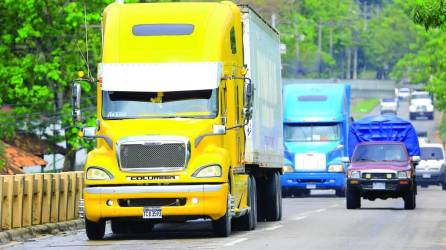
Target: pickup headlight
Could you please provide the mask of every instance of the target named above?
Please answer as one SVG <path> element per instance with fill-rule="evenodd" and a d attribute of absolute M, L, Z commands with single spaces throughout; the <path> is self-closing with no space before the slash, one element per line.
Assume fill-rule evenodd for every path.
<path fill-rule="evenodd" d="M 353 179 L 359 179 L 360 177 L 360 171 L 350 171 L 348 176 Z"/>
<path fill-rule="evenodd" d="M 329 165 L 328 171 L 331 172 L 344 172 L 344 168 L 342 164 L 331 164 L 333 165 Z"/>
<path fill-rule="evenodd" d="M 285 173 L 294 172 L 294 168 L 292 166 L 288 165 L 284 165 L 283 168 L 283 173 Z"/>
<path fill-rule="evenodd" d="M 192 174 L 193 177 L 200 178 L 222 177 L 222 169 L 220 165 L 208 165 L 201 167 Z"/>
<path fill-rule="evenodd" d="M 404 179 L 411 178 L 411 171 L 399 171 L 398 174 L 398 178 L 400 179 Z"/>
<path fill-rule="evenodd" d="M 86 179 L 89 180 L 109 180 L 113 179 L 113 175 L 106 170 L 102 168 L 98 167 L 89 167 L 87 170 L 86 175 Z"/>

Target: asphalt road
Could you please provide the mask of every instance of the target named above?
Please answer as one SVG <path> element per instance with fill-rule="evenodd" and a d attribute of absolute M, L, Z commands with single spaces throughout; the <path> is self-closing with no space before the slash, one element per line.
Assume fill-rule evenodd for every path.
<path fill-rule="evenodd" d="M 237 231 L 227 238 L 217 238 L 210 233 L 211 227 L 210 222 L 200 221 L 178 224 L 157 225 L 152 233 L 143 235 L 123 236 L 118 237 L 112 235 L 108 226 L 105 239 L 101 241 L 88 241 L 83 230 L 54 236 L 44 236 L 24 242 L 18 242 L 3 246 L 13 249 L 38 249 L 42 248 L 59 249 L 200 249 L 331 249 L 446 249 L 446 191 L 442 191 L 440 187 L 431 187 L 419 190 L 416 210 L 403 210 L 403 199 L 378 200 L 374 202 L 363 200 L 361 209 L 355 210 L 346 210 L 344 198 L 336 198 L 328 191 L 314 191 L 310 197 L 302 198 L 287 198 L 283 200 L 283 220 L 279 222 L 265 222 L 259 223 L 256 231 Z M 427 129 L 430 136 L 434 136 L 435 126 L 434 121 L 417 121 L 413 123 L 418 128 Z M 407 118 L 407 103 L 402 103 L 400 112 L 401 116 Z"/>

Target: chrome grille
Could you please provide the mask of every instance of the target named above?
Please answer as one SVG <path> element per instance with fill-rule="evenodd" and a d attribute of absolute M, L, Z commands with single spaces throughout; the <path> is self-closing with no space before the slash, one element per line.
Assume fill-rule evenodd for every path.
<path fill-rule="evenodd" d="M 187 143 L 180 141 L 131 141 L 129 142 L 120 143 L 118 147 L 119 157 L 119 161 L 121 169 L 131 171 L 156 171 L 173 170 L 185 168 L 188 154 Z"/>

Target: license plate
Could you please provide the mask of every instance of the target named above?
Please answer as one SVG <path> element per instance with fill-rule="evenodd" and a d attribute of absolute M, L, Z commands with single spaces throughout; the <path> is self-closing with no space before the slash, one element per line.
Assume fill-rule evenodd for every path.
<path fill-rule="evenodd" d="M 422 177 L 425 178 L 431 178 L 431 174 L 423 174 Z"/>
<path fill-rule="evenodd" d="M 371 187 L 375 190 L 385 190 L 386 188 L 386 187 L 385 183 L 381 183 L 377 182 L 379 183 L 373 183 L 373 187 Z"/>
<path fill-rule="evenodd" d="M 316 185 L 314 184 L 307 184 L 306 187 L 306 189 L 316 189 Z"/>
<path fill-rule="evenodd" d="M 162 212 L 161 208 L 151 207 L 144 207 L 143 212 L 143 219 L 161 219 L 162 217 Z"/>

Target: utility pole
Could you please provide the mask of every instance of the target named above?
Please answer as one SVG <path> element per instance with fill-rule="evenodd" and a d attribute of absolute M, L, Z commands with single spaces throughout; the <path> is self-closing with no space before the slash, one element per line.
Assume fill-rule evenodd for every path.
<path fill-rule="evenodd" d="M 320 18 L 319 22 L 318 31 L 318 56 L 317 61 L 318 67 L 319 77 L 321 77 L 322 65 L 322 60 L 321 56 L 322 50 L 322 22 Z"/>
<path fill-rule="evenodd" d="M 296 42 L 295 46 L 296 52 L 296 78 L 300 77 L 299 76 L 300 70 L 300 49 L 299 45 L 300 41 L 299 26 L 298 20 L 297 18 L 295 22 L 296 24 Z"/>

